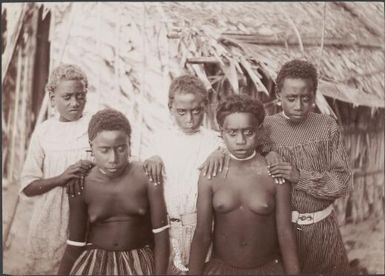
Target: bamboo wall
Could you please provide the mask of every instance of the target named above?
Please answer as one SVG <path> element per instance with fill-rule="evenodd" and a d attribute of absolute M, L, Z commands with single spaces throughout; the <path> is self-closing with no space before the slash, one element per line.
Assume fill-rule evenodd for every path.
<path fill-rule="evenodd" d="M 3 185 L 9 183 L 17 181 L 20 177 L 20 173 L 25 157 L 27 145 L 29 141 L 29 136 L 32 127 L 31 123 L 32 93 L 33 80 L 37 33 L 38 13 L 38 8 L 30 8 L 27 12 L 24 18 L 24 22 L 6 75 L 4 79 L 2 93 L 3 139 L 2 148 L 3 146 L 3 162 L 2 173 L 4 182 Z"/>

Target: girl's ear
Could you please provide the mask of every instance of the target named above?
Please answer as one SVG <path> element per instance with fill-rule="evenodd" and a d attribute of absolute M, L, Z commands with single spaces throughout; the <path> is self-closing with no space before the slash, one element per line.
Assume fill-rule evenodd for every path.
<path fill-rule="evenodd" d="M 93 147 L 92 143 L 89 139 L 89 143 L 91 151 L 91 156 L 94 156 Z"/>
<path fill-rule="evenodd" d="M 222 138 L 223 138 L 223 134 L 224 130 L 223 127 L 219 126 L 219 137 Z"/>
<path fill-rule="evenodd" d="M 51 107 L 54 107 L 55 105 L 55 94 L 53 93 L 49 93 L 49 97 L 51 105 Z"/>

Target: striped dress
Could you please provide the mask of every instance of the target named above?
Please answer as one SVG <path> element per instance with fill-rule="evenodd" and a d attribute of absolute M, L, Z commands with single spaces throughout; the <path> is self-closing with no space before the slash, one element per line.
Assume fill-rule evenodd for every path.
<path fill-rule="evenodd" d="M 327 115 L 311 113 L 305 121 L 297 123 L 291 121 L 281 113 L 265 117 L 264 127 L 272 140 L 264 146 L 264 151 L 273 150 L 277 152 L 288 162 L 297 167 L 300 174 L 298 183 L 292 185 L 292 209 L 302 213 L 309 213 L 319 211 L 324 209 L 334 202 L 334 200 L 345 195 L 350 187 L 351 179 L 351 172 L 343 145 L 342 137 L 337 124 L 334 119 Z M 325 219 L 314 224 L 301 226 L 295 225 L 301 269 L 302 273 L 319 273 L 330 274 L 347 273 L 349 266 L 347 256 L 334 212 Z"/>
<path fill-rule="evenodd" d="M 154 255 L 152 250 L 147 246 L 143 248 L 135 249 L 127 251 L 111 251 L 98 248 L 92 245 L 88 245 L 86 250 L 78 257 L 71 270 L 70 275 L 150 275 L 154 274 Z"/>

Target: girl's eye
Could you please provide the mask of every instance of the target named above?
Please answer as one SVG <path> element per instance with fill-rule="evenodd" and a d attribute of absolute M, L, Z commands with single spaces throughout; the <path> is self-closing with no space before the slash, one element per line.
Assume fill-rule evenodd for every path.
<path fill-rule="evenodd" d="M 100 152 L 103 153 L 107 153 L 108 151 L 108 149 L 106 148 L 100 148 Z"/>
<path fill-rule="evenodd" d="M 64 96 L 63 99 L 66 100 L 70 100 L 71 96 Z"/>
<path fill-rule="evenodd" d="M 187 110 L 181 109 L 177 109 L 177 113 L 180 115 L 185 115 L 186 111 Z"/>
<path fill-rule="evenodd" d="M 192 112 L 194 115 L 198 115 L 202 112 L 202 108 L 200 107 L 193 109 Z"/>
<path fill-rule="evenodd" d="M 289 103 L 290 102 L 294 102 L 295 98 L 288 98 Z"/>
<path fill-rule="evenodd" d="M 254 131 L 250 129 L 244 131 L 244 135 L 248 136 L 252 136 L 254 133 Z"/>
<path fill-rule="evenodd" d="M 123 152 L 125 151 L 126 147 L 127 146 L 122 146 L 124 145 L 120 146 L 117 148 L 118 151 L 122 153 Z"/>
<path fill-rule="evenodd" d="M 309 102 L 310 101 L 310 97 L 304 97 L 303 100 L 305 102 Z"/>
<path fill-rule="evenodd" d="M 76 95 L 76 97 L 78 100 L 82 100 L 85 99 L 85 93 L 80 93 Z"/>
<path fill-rule="evenodd" d="M 228 130 L 228 134 L 231 136 L 236 136 L 237 132 L 234 130 Z"/>

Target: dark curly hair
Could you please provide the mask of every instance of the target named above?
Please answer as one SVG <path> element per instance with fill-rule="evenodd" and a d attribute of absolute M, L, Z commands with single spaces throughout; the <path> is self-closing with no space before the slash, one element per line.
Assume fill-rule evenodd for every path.
<path fill-rule="evenodd" d="M 239 95 L 233 95 L 225 98 L 224 102 L 220 103 L 218 106 L 216 114 L 216 119 L 220 127 L 223 127 L 223 124 L 226 117 L 227 116 L 233 113 L 250 113 L 254 116 L 257 121 L 258 125 L 260 125 L 263 123 L 265 116 L 265 112 L 263 104 L 258 100 L 252 98 L 245 94 Z"/>
<path fill-rule="evenodd" d="M 284 64 L 281 68 L 277 76 L 276 81 L 276 88 L 277 93 L 281 92 L 284 80 L 287 78 L 298 79 L 307 79 L 311 80 L 314 94 L 316 93 L 318 85 L 318 76 L 317 71 L 314 65 L 307 61 L 295 59 Z"/>
<path fill-rule="evenodd" d="M 201 96 L 204 104 L 207 104 L 208 100 L 208 98 L 207 91 L 202 81 L 198 78 L 194 76 L 190 75 L 183 75 L 174 79 L 171 83 L 169 88 L 169 92 L 168 99 L 169 97 L 168 105 L 170 109 L 173 101 L 175 97 L 175 94 L 189 94 L 189 93 Z"/>
<path fill-rule="evenodd" d="M 71 64 L 62 64 L 57 67 L 53 69 L 52 73 L 50 75 L 49 80 L 46 86 L 46 91 L 51 95 L 53 95 L 59 82 L 65 80 L 76 80 L 83 81 L 84 85 L 84 86 L 87 90 L 88 86 L 88 80 L 86 75 L 83 70 L 79 67 L 75 65 Z"/>
<path fill-rule="evenodd" d="M 108 108 L 103 110 L 99 111 L 93 115 L 89 123 L 88 129 L 88 133 L 89 141 L 93 141 L 98 133 L 105 130 L 109 131 L 114 130 L 122 130 L 127 134 L 130 140 L 131 134 L 131 127 L 129 122 L 126 116 L 122 113 L 116 110 Z"/>

